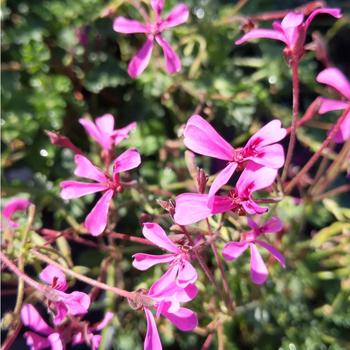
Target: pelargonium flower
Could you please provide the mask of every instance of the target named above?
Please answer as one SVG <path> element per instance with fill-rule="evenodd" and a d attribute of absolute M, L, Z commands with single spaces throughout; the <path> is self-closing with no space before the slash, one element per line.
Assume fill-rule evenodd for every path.
<path fill-rule="evenodd" d="M 210 124 L 199 115 L 193 115 L 187 122 L 184 132 L 184 144 L 191 150 L 199 154 L 227 161 L 228 163 L 224 169 L 219 172 L 212 184 L 209 191 L 209 199 L 213 197 L 218 190 L 227 183 L 239 165 L 249 164 L 253 163 L 274 169 L 278 169 L 284 165 L 284 151 L 282 146 L 276 143 L 284 138 L 286 134 L 286 129 L 282 128 L 280 120 L 274 120 L 268 123 L 251 137 L 243 148 L 234 148 L 220 136 Z"/>
<path fill-rule="evenodd" d="M 286 46 L 284 53 L 288 59 L 293 58 L 297 60 L 303 56 L 307 29 L 317 14 L 328 14 L 336 18 L 341 18 L 341 10 L 337 8 L 321 8 L 314 10 L 304 21 L 304 13 L 291 12 L 286 15 L 281 22 L 277 21 L 273 22 L 273 29 L 253 29 L 247 33 L 241 38 L 235 42 L 238 45 L 252 39 L 259 39 L 263 38 L 277 40 L 284 42 Z"/>
<path fill-rule="evenodd" d="M 88 135 L 98 143 L 107 152 L 111 150 L 113 146 L 118 144 L 129 136 L 130 131 L 136 128 L 137 125 L 136 122 L 131 123 L 124 127 L 120 129 L 114 129 L 115 120 L 112 114 L 106 114 L 102 116 L 97 118 L 94 122 L 87 118 L 80 118 L 79 120 L 80 124 L 84 127 Z"/>
<path fill-rule="evenodd" d="M 73 345 L 83 344 L 86 341 L 92 350 L 98 350 L 101 340 L 101 336 L 95 333 L 101 331 L 108 323 L 114 315 L 108 311 L 102 321 L 95 325 L 86 327 L 86 323 L 75 319 L 71 319 L 71 322 L 63 325 L 51 327 L 46 323 L 33 305 L 29 304 L 23 304 L 21 311 L 21 320 L 24 326 L 28 327 L 34 331 L 26 331 L 24 335 L 27 344 L 31 350 L 39 350 L 49 348 L 53 350 L 64 350 L 69 343 Z"/>
<path fill-rule="evenodd" d="M 49 307 L 53 307 L 55 311 L 54 320 L 53 320 L 55 325 L 59 325 L 64 319 L 68 315 L 76 316 L 86 314 L 90 305 L 90 297 L 85 293 L 77 291 L 70 293 L 65 293 L 68 287 L 64 273 L 59 269 L 52 265 L 48 265 L 45 269 L 43 269 L 39 275 L 39 278 L 53 289 L 48 292 L 48 299 Z"/>
<path fill-rule="evenodd" d="M 189 14 L 189 10 L 186 4 L 179 4 L 172 9 L 164 19 L 161 16 L 164 5 L 164 0 L 151 0 L 151 6 L 155 14 L 155 23 L 143 23 L 123 17 L 117 17 L 113 24 L 114 31 L 125 34 L 144 33 L 147 38 L 145 43 L 142 47 L 132 59 L 128 66 L 128 72 L 131 77 L 134 78 L 138 77 L 145 69 L 149 64 L 155 40 L 161 47 L 165 56 L 166 71 L 170 74 L 178 72 L 181 68 L 181 62 L 179 58 L 168 42 L 163 38 L 162 33 L 165 30 L 179 25 L 187 21 Z"/>
<path fill-rule="evenodd" d="M 2 211 L 2 215 L 7 226 L 14 229 L 19 227 L 19 224 L 12 218 L 14 214 L 21 211 L 25 211 L 29 206 L 31 204 L 30 200 L 29 200 L 25 198 L 15 197 L 8 201 L 4 206 Z M 4 224 L 1 224 L 2 229 L 3 228 Z"/>
<path fill-rule="evenodd" d="M 249 162 L 245 169 L 238 180 L 234 189 L 229 192 L 229 195 L 223 196 L 215 195 L 210 202 L 208 200 L 209 194 L 191 193 L 187 193 L 181 194 L 176 197 L 176 203 L 174 219 L 177 224 L 184 225 L 192 224 L 216 214 L 227 212 L 232 210 L 240 214 L 246 213 L 249 214 L 260 214 L 265 213 L 269 209 L 260 206 L 254 201 L 253 192 L 269 187 L 274 181 L 277 175 L 277 169 L 265 167 L 252 162 Z"/>
<path fill-rule="evenodd" d="M 323 70 L 317 75 L 316 80 L 320 83 L 325 84 L 334 89 L 344 98 L 341 100 L 337 100 L 325 98 L 321 98 L 321 104 L 319 109 L 319 113 L 322 114 L 329 112 L 329 111 L 342 110 L 349 108 L 350 104 L 350 82 L 342 72 L 338 69 L 334 67 L 330 67 Z M 350 112 L 348 112 L 347 115 L 341 124 L 334 138 L 334 142 L 340 143 L 344 142 L 350 138 Z"/>
<path fill-rule="evenodd" d="M 143 271 L 159 263 L 168 263 L 169 265 L 168 271 L 156 282 L 159 286 L 162 285 L 162 289 L 166 288 L 175 281 L 177 286 L 181 288 L 184 288 L 193 283 L 197 280 L 197 273 L 193 266 L 191 265 L 189 252 L 187 247 L 175 244 L 170 240 L 161 226 L 155 223 L 144 223 L 142 234 L 149 240 L 154 243 L 159 247 L 168 251 L 168 254 L 158 255 L 139 253 L 133 255 L 133 266 L 138 269 Z"/>
<path fill-rule="evenodd" d="M 268 275 L 268 270 L 256 246 L 258 245 L 265 249 L 279 262 L 282 267 L 285 267 L 285 260 L 282 254 L 272 246 L 264 241 L 258 239 L 262 234 L 280 232 L 283 228 L 283 224 L 278 217 L 271 217 L 264 225 L 259 227 L 252 219 L 248 218 L 248 224 L 252 230 L 243 234 L 240 242 L 228 242 L 223 249 L 222 254 L 225 259 L 230 261 L 238 258 L 246 249 L 250 248 L 251 258 L 250 262 L 251 268 L 251 279 L 256 284 L 262 284 L 266 282 Z"/>
<path fill-rule="evenodd" d="M 90 183 L 75 181 L 64 181 L 60 183 L 61 191 L 61 198 L 66 199 L 79 198 L 79 197 L 98 192 L 105 192 L 87 216 L 84 223 L 87 230 L 94 236 L 100 235 L 106 228 L 108 219 L 109 203 L 114 195 L 122 190 L 122 185 L 120 181 L 120 173 L 126 171 L 133 169 L 139 166 L 141 162 L 140 155 L 136 149 L 128 149 L 116 158 L 114 162 L 112 177 L 106 174 L 96 167 L 85 157 L 81 155 L 75 155 L 75 161 L 76 167 L 74 174 L 77 176 L 97 181 Z"/>

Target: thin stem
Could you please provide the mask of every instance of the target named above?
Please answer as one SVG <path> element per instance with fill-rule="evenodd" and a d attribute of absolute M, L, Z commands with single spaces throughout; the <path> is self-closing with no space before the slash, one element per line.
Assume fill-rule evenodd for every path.
<path fill-rule="evenodd" d="M 292 116 L 292 123 L 290 131 L 290 138 L 286 158 L 285 164 L 281 178 L 282 183 L 287 179 L 288 171 L 292 158 L 296 141 L 296 130 L 298 121 L 299 105 L 299 82 L 298 69 L 299 61 L 296 59 L 292 59 L 291 63 L 292 75 L 292 93 L 293 97 Z"/>
<path fill-rule="evenodd" d="M 350 191 L 350 184 L 344 184 L 324 193 L 314 197 L 314 201 L 319 201 L 325 198 L 335 196 L 335 195 Z"/>
<path fill-rule="evenodd" d="M 334 127 L 330 132 L 322 144 L 320 148 L 309 160 L 300 171 L 290 182 L 287 186 L 285 190 L 285 193 L 290 193 L 294 187 L 299 181 L 309 170 L 314 164 L 321 155 L 323 150 L 330 144 L 337 132 L 340 126 L 343 122 L 347 115 L 350 111 L 350 107 L 348 107 L 341 116 L 338 120 Z"/>
<path fill-rule="evenodd" d="M 146 245 L 155 246 L 157 245 L 147 239 L 141 237 L 131 236 L 127 234 L 114 232 L 108 232 L 107 235 L 117 239 L 130 241 L 133 242 L 142 244 Z"/>

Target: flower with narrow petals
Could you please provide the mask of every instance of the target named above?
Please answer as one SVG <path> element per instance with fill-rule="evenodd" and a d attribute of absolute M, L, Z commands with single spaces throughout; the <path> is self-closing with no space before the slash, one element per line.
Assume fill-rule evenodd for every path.
<path fill-rule="evenodd" d="M 114 129 L 115 120 L 112 114 L 106 114 L 102 116 L 97 118 L 94 122 L 87 118 L 80 118 L 79 122 L 85 129 L 88 135 L 98 143 L 107 152 L 113 149 L 111 147 L 118 145 L 120 142 L 128 137 L 130 132 L 135 129 L 137 125 L 136 122 L 131 123 L 124 127 L 120 129 Z"/>
<path fill-rule="evenodd" d="M 31 203 L 28 199 L 24 198 L 16 197 L 8 201 L 4 206 L 2 212 L 2 216 L 4 220 L 5 225 L 1 224 L 1 228 L 2 227 L 6 225 L 10 228 L 14 229 L 19 227 L 19 225 L 14 219 L 13 221 L 13 217 L 17 212 L 24 211 L 28 208 Z"/>
<path fill-rule="evenodd" d="M 59 325 L 68 314 L 73 316 L 86 314 L 90 305 L 90 297 L 85 293 L 77 291 L 70 293 L 65 293 L 68 287 L 64 273 L 59 269 L 52 265 L 48 265 L 45 269 L 42 270 L 39 276 L 42 281 L 49 285 L 53 289 L 48 292 L 48 297 L 49 307 L 53 307 L 55 311 L 54 320 L 53 320 L 55 325 Z"/>
<path fill-rule="evenodd" d="M 285 260 L 281 253 L 272 246 L 264 241 L 260 240 L 258 236 L 268 233 L 273 233 L 280 232 L 283 228 L 283 223 L 276 217 L 271 217 L 264 225 L 259 227 L 252 219 L 248 219 L 248 224 L 252 230 L 243 234 L 243 239 L 238 242 L 228 242 L 223 249 L 222 254 L 225 259 L 230 261 L 238 258 L 246 249 L 250 248 L 251 258 L 250 262 L 251 270 L 251 279 L 256 284 L 262 284 L 266 282 L 268 275 L 268 270 L 257 248 L 258 245 L 265 249 L 279 262 L 282 267 L 285 267 Z"/>
<path fill-rule="evenodd" d="M 159 247 L 168 251 L 168 254 L 158 255 L 139 253 L 133 255 L 134 260 L 132 265 L 136 268 L 143 271 L 159 263 L 168 263 L 169 267 L 166 273 L 155 283 L 159 285 L 159 288 L 165 289 L 175 281 L 177 286 L 181 288 L 184 288 L 193 283 L 197 280 L 197 273 L 193 266 L 191 265 L 189 252 L 187 246 L 177 245 L 172 242 L 168 237 L 162 227 L 155 223 L 144 223 L 143 230 L 143 235 L 149 240 L 154 243 Z"/>
<path fill-rule="evenodd" d="M 209 200 L 214 196 L 217 191 L 229 181 L 238 166 L 252 163 L 257 164 L 274 169 L 278 169 L 284 165 L 284 151 L 282 146 L 276 143 L 285 137 L 286 133 L 286 129 L 282 128 L 280 121 L 274 120 L 268 123 L 251 137 L 243 148 L 235 149 L 219 135 L 213 127 L 199 115 L 194 115 L 187 122 L 184 132 L 184 144 L 191 150 L 199 154 L 227 161 L 226 167 L 218 173 L 209 190 Z"/>
<path fill-rule="evenodd" d="M 76 168 L 74 174 L 77 176 L 97 181 L 90 183 L 75 181 L 64 181 L 60 184 L 61 190 L 61 198 L 66 199 L 79 198 L 79 197 L 98 192 L 105 192 L 85 219 L 85 227 L 94 236 L 100 235 L 106 229 L 108 218 L 109 204 L 114 194 L 122 190 L 122 185 L 120 179 L 120 173 L 126 171 L 133 169 L 139 166 L 141 162 L 140 155 L 136 149 L 128 149 L 116 158 L 114 162 L 112 178 L 104 173 L 96 167 L 85 157 L 81 155 L 76 155 L 75 160 Z"/>
<path fill-rule="evenodd" d="M 118 17 L 114 20 L 113 27 L 114 31 L 121 33 L 128 34 L 141 33 L 145 34 L 147 38 L 145 43 L 142 47 L 132 59 L 128 66 L 128 73 L 132 78 L 136 78 L 145 70 L 149 63 L 154 45 L 154 40 L 162 47 L 165 59 L 166 71 L 170 74 L 178 72 L 181 68 L 181 62 L 179 58 L 168 42 L 163 38 L 162 33 L 165 30 L 179 25 L 187 21 L 189 14 L 189 10 L 186 4 L 179 4 L 172 9 L 164 19 L 161 16 L 164 5 L 164 0 L 151 0 L 151 6 L 155 14 L 155 23 L 143 23 L 123 17 Z"/>
<path fill-rule="evenodd" d="M 289 60 L 290 59 L 299 60 L 303 55 L 307 29 L 317 14 L 328 14 L 336 18 L 341 18 L 341 10 L 337 8 L 321 8 L 314 10 L 304 21 L 304 13 L 291 12 L 286 15 L 281 22 L 277 21 L 273 22 L 273 29 L 253 29 L 247 33 L 241 38 L 235 42 L 238 45 L 250 40 L 263 38 L 277 40 L 284 42 L 286 46 L 284 50 L 285 57 Z"/>
<path fill-rule="evenodd" d="M 334 67 L 330 67 L 323 70 L 317 75 L 316 80 L 320 83 L 327 85 L 337 91 L 343 98 L 342 100 L 337 100 L 325 98 L 321 98 L 321 104 L 319 109 L 319 113 L 322 114 L 332 111 L 339 110 L 343 110 L 350 107 L 350 82 L 342 72 L 338 69 Z M 349 111 L 340 126 L 333 140 L 337 143 L 342 143 L 349 139 L 350 139 L 350 111 Z"/>
<path fill-rule="evenodd" d="M 192 224 L 216 214 L 227 212 L 232 210 L 240 214 L 260 214 L 265 213 L 269 209 L 260 206 L 254 201 L 253 192 L 269 187 L 274 181 L 277 175 L 277 169 L 269 168 L 250 162 L 240 176 L 234 189 L 230 191 L 229 195 L 223 196 L 216 195 L 208 201 L 209 194 L 191 193 L 187 193 L 181 194 L 176 197 L 176 203 L 174 219 L 177 224 L 184 225 Z"/>

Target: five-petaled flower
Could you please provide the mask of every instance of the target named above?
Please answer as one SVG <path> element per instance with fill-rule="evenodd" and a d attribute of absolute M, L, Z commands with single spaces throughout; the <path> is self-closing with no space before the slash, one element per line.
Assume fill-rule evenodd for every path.
<path fill-rule="evenodd" d="M 316 15 L 321 14 L 328 14 L 336 18 L 341 18 L 341 10 L 337 8 L 321 8 L 313 11 L 304 22 L 304 14 L 297 12 L 291 12 L 286 15 L 281 22 L 273 21 L 273 29 L 253 29 L 247 33 L 241 38 L 235 42 L 238 45 L 252 39 L 257 39 L 264 38 L 282 41 L 287 46 L 284 50 L 284 54 L 288 62 L 291 59 L 297 61 L 303 56 L 307 29 Z"/>
<path fill-rule="evenodd" d="M 104 173 L 96 167 L 85 157 L 81 155 L 76 155 L 75 160 L 76 168 L 74 174 L 77 176 L 97 181 L 90 183 L 75 181 L 64 181 L 60 184 L 61 190 L 61 197 L 64 199 L 78 198 L 85 195 L 103 191 L 104 193 L 87 216 L 85 220 L 85 227 L 94 236 L 100 235 L 105 229 L 107 225 L 108 217 L 109 205 L 112 198 L 115 193 L 122 191 L 122 185 L 120 179 L 120 173 L 133 169 L 139 166 L 141 162 L 140 155 L 136 149 L 128 149 L 116 158 L 114 162 L 112 177 Z"/>
<path fill-rule="evenodd" d="M 342 72 L 338 69 L 334 67 L 330 67 L 323 70 L 317 75 L 316 80 L 320 83 L 325 84 L 334 89 L 340 94 L 342 95 L 343 99 L 341 100 L 337 100 L 325 98 L 321 98 L 321 104 L 319 109 L 319 113 L 322 114 L 332 111 L 339 110 L 343 110 L 350 107 L 350 82 Z M 350 139 L 350 110 L 343 121 L 340 125 L 338 130 L 333 140 L 338 143 L 342 143 L 349 139 Z"/>
<path fill-rule="evenodd" d="M 133 78 L 138 77 L 145 69 L 149 64 L 155 40 L 160 45 L 163 50 L 165 59 L 166 69 L 169 74 L 177 73 L 181 68 L 181 62 L 179 58 L 168 42 L 163 38 L 162 33 L 165 30 L 179 25 L 187 21 L 189 14 L 189 10 L 186 4 L 179 4 L 173 8 L 165 18 L 161 18 L 164 5 L 164 0 L 151 0 L 151 6 L 155 13 L 155 23 L 143 23 L 123 17 L 117 17 L 114 22 L 113 27 L 114 31 L 125 34 L 144 33 L 147 37 L 146 42 L 129 63 L 128 70 L 129 75 Z"/>
<path fill-rule="evenodd" d="M 268 274 L 268 270 L 256 246 L 259 245 L 265 249 L 280 263 L 282 267 L 285 267 L 285 260 L 281 253 L 272 246 L 264 241 L 258 239 L 262 234 L 280 232 L 283 228 L 283 223 L 276 217 L 272 217 L 260 228 L 252 219 L 248 218 L 248 224 L 252 230 L 243 234 L 242 239 L 238 242 L 228 242 L 223 249 L 222 254 L 225 259 L 230 261 L 238 258 L 246 249 L 250 248 L 251 258 L 250 262 L 251 270 L 251 279 L 256 284 L 263 284 L 267 280 Z"/>

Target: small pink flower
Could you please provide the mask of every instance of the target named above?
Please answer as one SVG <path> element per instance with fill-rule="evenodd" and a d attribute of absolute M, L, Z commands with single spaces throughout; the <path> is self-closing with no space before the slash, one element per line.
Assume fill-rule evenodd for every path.
<path fill-rule="evenodd" d="M 28 199 L 24 198 L 15 197 L 8 201 L 4 206 L 4 207 L 2 211 L 2 215 L 4 219 L 5 224 L 10 228 L 18 228 L 19 224 L 11 218 L 18 212 L 23 211 L 24 211 L 28 208 L 31 203 Z M 2 227 L 6 225 L 1 224 L 1 228 Z"/>
<path fill-rule="evenodd" d="M 230 242 L 225 245 L 222 252 L 224 258 L 229 261 L 237 259 L 246 249 L 250 248 L 251 258 L 250 264 L 251 266 L 251 279 L 256 284 L 262 284 L 266 282 L 268 275 L 268 270 L 256 246 L 259 245 L 265 249 L 280 263 L 282 267 L 285 267 L 285 260 L 281 253 L 272 246 L 264 241 L 257 238 L 260 236 L 267 233 L 275 233 L 281 231 L 283 228 L 283 223 L 276 217 L 271 217 L 264 225 L 260 227 L 252 220 L 248 218 L 248 224 L 252 230 L 243 234 L 243 239 L 238 242 Z"/>
<path fill-rule="evenodd" d="M 227 196 L 215 196 L 208 202 L 208 194 L 190 193 L 179 194 L 176 198 L 176 203 L 174 219 L 177 224 L 184 225 L 192 224 L 216 214 L 227 212 L 232 210 L 240 214 L 246 213 L 251 214 L 261 214 L 267 212 L 268 208 L 261 207 L 254 201 L 253 192 L 269 187 L 274 181 L 277 175 L 277 169 L 265 167 L 252 162 L 249 162 L 245 169 L 238 180 L 235 189 L 231 191 Z"/>
<path fill-rule="evenodd" d="M 316 80 L 320 83 L 325 84 L 334 89 L 344 98 L 341 100 L 337 100 L 325 98 L 321 98 L 321 104 L 319 109 L 319 113 L 322 114 L 332 111 L 339 110 L 343 110 L 350 107 L 350 82 L 342 72 L 338 69 L 334 67 L 330 67 L 322 71 L 317 75 Z M 348 112 L 345 118 L 341 124 L 338 131 L 334 137 L 334 141 L 338 143 L 342 143 L 350 138 L 350 112 Z"/>
<path fill-rule="evenodd" d="M 114 194 L 121 191 L 122 187 L 119 174 L 122 172 L 130 170 L 139 166 L 141 162 L 140 155 L 136 149 L 129 149 L 118 156 L 114 162 L 112 178 L 105 174 L 91 163 L 87 158 L 81 155 L 76 155 L 75 158 L 76 168 L 74 174 L 77 176 L 97 181 L 92 183 L 88 183 L 75 181 L 64 181 L 60 184 L 61 190 L 61 198 L 66 199 L 79 198 L 79 197 L 98 192 L 105 192 L 85 219 L 85 227 L 94 236 L 100 235 L 105 229 L 107 225 L 109 206 L 109 204 Z"/>
<path fill-rule="evenodd" d="M 341 18 L 341 10 L 337 8 L 321 8 L 313 11 L 304 22 L 304 14 L 296 12 L 291 12 L 286 15 L 281 22 L 273 22 L 273 29 L 253 29 L 244 35 L 244 36 L 235 42 L 239 45 L 249 40 L 254 39 L 266 38 L 269 39 L 278 40 L 284 42 L 286 46 L 284 53 L 287 58 L 299 59 L 304 53 L 304 47 L 307 29 L 316 15 L 321 14 L 328 14 L 336 18 Z"/>
<path fill-rule="evenodd" d="M 209 193 L 209 199 L 213 197 L 218 190 L 228 182 L 239 165 L 243 167 L 245 163 L 251 164 L 252 163 L 275 169 L 282 167 L 284 163 L 284 151 L 281 145 L 276 143 L 284 138 L 287 130 L 281 127 L 281 122 L 277 120 L 271 121 L 252 136 L 244 147 L 235 149 L 220 136 L 212 126 L 199 115 L 194 115 L 187 122 L 184 132 L 184 144 L 191 150 L 199 154 L 227 161 L 226 167 L 219 172 L 211 186 Z"/>
<path fill-rule="evenodd" d="M 154 243 L 159 247 L 168 251 L 168 254 L 158 255 L 139 253 L 133 255 L 134 260 L 132 265 L 136 268 L 143 271 L 159 263 L 168 263 L 169 265 L 168 271 L 155 283 L 160 286 L 157 288 L 165 289 L 175 281 L 177 286 L 181 288 L 184 288 L 193 283 L 197 280 L 197 272 L 191 264 L 188 249 L 189 248 L 174 244 L 167 236 L 162 227 L 155 223 L 144 223 L 143 230 L 143 235 L 149 240 Z"/>
<path fill-rule="evenodd" d="M 179 4 L 172 9 L 167 16 L 163 20 L 161 17 L 164 5 L 164 0 L 152 0 L 151 5 L 155 13 L 155 22 L 144 24 L 138 21 L 125 18 L 126 17 L 117 17 L 114 22 L 113 27 L 114 31 L 126 34 L 143 33 L 146 35 L 147 39 L 143 46 L 131 60 L 128 67 L 128 72 L 131 77 L 134 78 L 138 77 L 145 69 L 149 64 L 155 40 L 160 45 L 163 50 L 165 59 L 166 69 L 169 74 L 177 73 L 181 68 L 181 62 L 179 58 L 168 42 L 163 38 L 162 33 L 165 30 L 179 25 L 187 21 L 189 14 L 188 6 L 184 4 Z"/>
<path fill-rule="evenodd" d="M 94 122 L 87 118 L 83 118 L 79 119 L 80 124 L 84 127 L 89 136 L 97 142 L 106 151 L 112 150 L 112 147 L 118 144 L 129 136 L 130 131 L 134 130 L 137 126 L 136 122 L 131 123 L 123 128 L 119 129 L 114 129 L 114 125 L 115 123 L 113 115 L 109 114 L 106 114 L 102 116 L 97 118 Z"/>
<path fill-rule="evenodd" d="M 54 324 L 57 325 L 61 323 L 67 315 L 73 315 L 73 316 L 86 314 L 90 305 L 90 297 L 86 293 L 75 291 L 71 293 L 65 293 L 68 287 L 64 273 L 53 265 L 48 265 L 40 274 L 39 276 L 42 281 L 46 283 L 53 289 L 48 292 L 49 306 L 53 306 L 56 312 L 54 319 Z"/>

